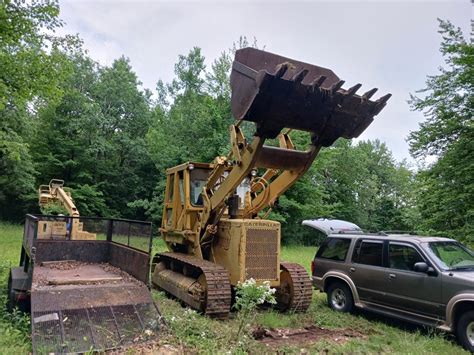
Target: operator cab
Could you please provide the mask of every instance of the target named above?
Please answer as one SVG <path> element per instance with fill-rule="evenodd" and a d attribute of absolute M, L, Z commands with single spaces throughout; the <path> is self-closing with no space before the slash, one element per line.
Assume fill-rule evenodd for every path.
<path fill-rule="evenodd" d="M 188 162 L 167 170 L 167 180 L 164 204 L 165 217 L 162 221 L 166 221 L 166 228 L 170 228 L 176 227 L 182 213 L 190 213 L 190 224 L 194 223 L 195 219 L 195 214 L 204 208 L 204 196 L 203 192 L 210 175 L 214 168 L 213 164 L 193 162 Z M 238 208 L 242 210 L 245 206 L 246 196 L 250 193 L 251 187 L 251 180 L 247 176 L 237 188 L 236 193 L 239 197 L 239 203 Z M 226 170 L 222 176 L 223 180 L 227 176 L 228 172 Z M 218 180 L 216 187 L 222 182 Z"/>

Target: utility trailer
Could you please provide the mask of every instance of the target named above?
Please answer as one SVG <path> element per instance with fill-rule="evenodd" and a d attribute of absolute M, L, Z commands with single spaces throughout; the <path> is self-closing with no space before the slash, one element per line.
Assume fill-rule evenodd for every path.
<path fill-rule="evenodd" d="M 9 306 L 31 312 L 31 324 L 33 353 L 41 354 L 60 353 L 78 353 L 90 351 L 103 351 L 143 341 L 155 336 L 159 332 L 162 325 L 160 313 L 152 298 L 149 290 L 150 258 L 152 246 L 152 224 L 147 222 L 118 219 L 79 217 L 84 229 L 97 235 L 96 240 L 72 240 L 67 228 L 51 228 L 38 230 L 46 225 L 65 224 L 72 227 L 75 217 L 32 215 L 26 215 L 19 267 L 11 268 L 8 286 Z"/>

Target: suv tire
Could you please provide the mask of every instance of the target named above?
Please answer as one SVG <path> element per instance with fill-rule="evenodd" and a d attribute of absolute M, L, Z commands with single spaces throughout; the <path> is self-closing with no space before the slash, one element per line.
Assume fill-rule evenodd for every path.
<path fill-rule="evenodd" d="M 472 353 L 474 350 L 474 309 L 463 314 L 459 319 L 456 325 L 456 332 L 457 338 L 459 342 L 464 348 Z"/>
<path fill-rule="evenodd" d="M 329 307 L 336 311 L 341 312 L 351 312 L 353 308 L 353 298 L 352 293 L 350 289 L 346 284 L 342 282 L 337 281 L 330 284 L 327 291 L 327 299 Z"/>

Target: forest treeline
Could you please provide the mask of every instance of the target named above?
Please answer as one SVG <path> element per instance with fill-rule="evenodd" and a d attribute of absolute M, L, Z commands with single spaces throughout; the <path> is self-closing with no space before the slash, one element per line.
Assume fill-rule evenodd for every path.
<path fill-rule="evenodd" d="M 231 123 L 229 76 L 234 50 L 250 44 L 243 37 L 206 68 L 204 54 L 196 47 L 176 59 L 173 81 L 166 83 L 158 80 L 155 92 L 143 89 L 127 57 L 119 57 L 109 66 L 102 66 L 87 55 L 78 36 L 58 36 L 54 30 L 63 25 L 59 18 L 59 4 L 53 1 L 7 1 L 0 3 L 0 220 L 21 221 L 25 213 L 38 212 L 37 187 L 53 178 L 63 179 L 71 191 L 81 215 L 108 216 L 151 220 L 160 224 L 165 169 L 189 160 L 208 162 L 229 151 L 228 127 Z M 334 146 L 324 149 L 306 175 L 281 198 L 271 217 L 282 222 L 284 241 L 307 243 L 312 239 L 300 225 L 303 218 L 332 217 L 352 221 L 369 230 L 401 230 L 454 237 L 463 240 L 472 238 L 474 213 L 473 47 L 464 38 L 460 29 L 445 21 L 440 21 L 441 50 L 446 62 L 438 74 L 428 77 L 425 90 L 410 99 L 412 109 L 422 111 L 427 119 L 408 138 L 413 157 L 421 161 L 429 156 L 435 156 L 434 162 L 415 171 L 404 162 L 397 162 L 385 144 L 377 140 L 352 142 L 340 139 Z M 295 132 L 292 139 L 302 149 L 303 136 Z"/>

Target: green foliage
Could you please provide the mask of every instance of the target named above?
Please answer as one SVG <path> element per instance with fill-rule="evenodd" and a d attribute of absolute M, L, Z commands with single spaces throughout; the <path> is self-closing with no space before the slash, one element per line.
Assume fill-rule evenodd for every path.
<path fill-rule="evenodd" d="M 40 208 L 42 214 L 47 215 L 64 215 L 66 216 L 70 214 L 67 210 L 61 203 L 57 202 L 50 202 Z"/>
<path fill-rule="evenodd" d="M 413 110 L 423 111 L 426 119 L 420 126 L 418 130 L 411 133 L 409 139 L 412 156 L 419 158 L 425 158 L 431 155 L 436 156 L 436 161 L 426 169 L 419 172 L 417 176 L 417 204 L 422 218 L 418 228 L 430 234 L 446 235 L 472 243 L 474 228 L 474 160 L 474 126 L 473 122 L 474 104 L 474 47 L 464 39 L 461 29 L 457 28 L 448 21 L 440 21 L 440 33 L 443 39 L 440 50 L 445 58 L 446 68 L 441 68 L 438 75 L 428 76 L 425 89 L 418 92 L 426 95 L 422 97 L 411 96 L 410 104 Z"/>
<path fill-rule="evenodd" d="M 27 353 L 31 352 L 30 325 L 30 318 L 28 314 L 24 314 L 15 309 L 13 313 L 8 313 L 6 309 L 7 293 L 7 283 L 10 267 L 18 265 L 22 241 L 23 226 L 0 222 L 0 229 L 2 257 L 0 264 L 0 353 L 5 354 L 12 354 Z"/>
<path fill-rule="evenodd" d="M 50 103 L 38 113 L 41 127 L 34 141 L 33 148 L 36 160 L 42 162 L 38 167 L 41 181 L 47 181 L 52 178 L 61 177 L 72 190 L 73 196 L 81 215 L 118 216 L 133 218 L 143 218 L 143 211 L 138 208 L 129 208 L 129 203 L 149 197 L 155 183 L 154 176 L 154 166 L 149 158 L 144 137 L 149 127 L 150 113 L 149 92 L 139 90 L 140 83 L 131 68 L 128 59 L 122 57 L 115 61 L 111 67 L 101 68 L 89 58 L 79 53 L 68 58 L 74 69 L 62 84 L 64 93 L 60 101 Z"/>
<path fill-rule="evenodd" d="M 7 0 L 0 3 L 0 168 L 0 204 L 5 207 L 0 210 L 0 219 L 20 219 L 26 210 L 34 212 L 32 208 L 35 191 L 35 168 L 29 144 L 36 128 L 35 114 L 47 100 L 54 100 L 62 94 L 58 84 L 66 71 L 63 65 L 65 51 L 74 50 L 78 44 L 78 39 L 70 36 L 63 37 L 55 36 L 53 31 L 62 25 L 58 17 L 59 9 L 57 1 L 29 1 Z"/>
<path fill-rule="evenodd" d="M 418 218 L 411 192 L 414 185 L 413 173 L 409 170 L 404 162 L 397 164 L 386 145 L 377 140 L 373 141 L 361 141 L 355 144 L 347 140 L 340 139 L 333 146 L 322 150 L 313 165 L 302 179 L 301 179 L 281 198 L 273 216 L 282 222 L 283 239 L 284 243 L 316 244 L 324 237 L 307 227 L 301 226 L 301 220 L 321 217 L 336 218 L 351 221 L 368 230 L 414 230 Z M 302 141 L 300 135 L 293 138 L 297 144 Z"/>

